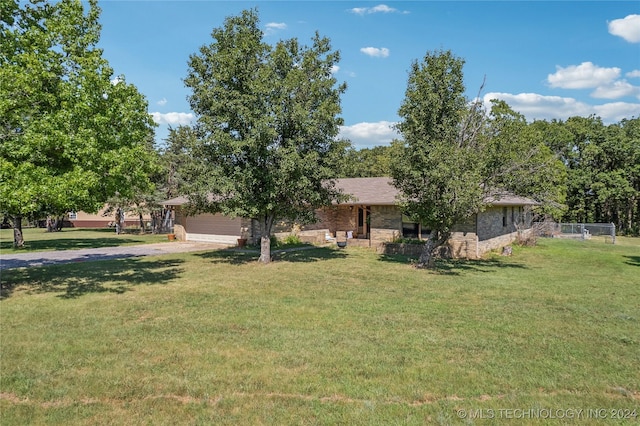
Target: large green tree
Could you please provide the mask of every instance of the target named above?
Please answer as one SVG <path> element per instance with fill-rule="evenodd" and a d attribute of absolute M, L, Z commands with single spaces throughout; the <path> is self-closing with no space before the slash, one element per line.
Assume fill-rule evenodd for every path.
<path fill-rule="evenodd" d="M 506 102 L 492 99 L 485 127 L 487 134 L 483 157 L 484 169 L 483 173 L 485 185 L 494 189 L 505 189 L 519 195 L 533 198 L 540 203 L 536 210 L 540 213 L 559 219 L 566 209 L 565 203 L 567 187 L 567 174 L 566 169 L 560 158 L 545 144 L 545 134 L 537 127 L 528 123 L 523 115 L 514 111 Z"/>
<path fill-rule="evenodd" d="M 396 150 L 399 145 L 395 140 L 390 146 L 377 146 L 370 148 L 357 149 L 350 147 L 346 150 L 346 154 L 341 160 L 340 177 L 371 177 L 390 176 L 391 170 L 391 163 Z"/>
<path fill-rule="evenodd" d="M 450 51 L 427 52 L 422 63 L 414 61 L 411 67 L 405 98 L 399 110 L 401 121 L 396 125 L 403 137 L 404 149 L 391 166 L 394 184 L 401 192 L 401 202 L 406 214 L 430 228 L 432 232 L 419 259 L 419 266 L 432 267 L 434 253 L 449 237 L 455 225 L 481 209 L 485 190 L 481 184 L 483 166 L 480 155 L 483 139 L 477 124 L 479 112 L 476 104 L 470 108 L 464 95 L 465 87 L 463 81 L 463 60 L 454 56 Z"/>
<path fill-rule="evenodd" d="M 38 213 L 57 214 L 72 210 L 97 211 L 108 198 L 118 193 L 125 198 L 149 186 L 148 172 L 153 168 L 153 121 L 148 113 L 146 99 L 122 77 L 114 79 L 113 71 L 96 46 L 100 36 L 99 11 L 96 0 L 90 0 L 87 11 L 79 0 L 61 0 L 54 3 L 36 0 L 27 3 L 9 0 L 3 2 L 0 24 L 0 195 L 2 212 L 11 217 L 14 223 L 14 245 L 22 246 L 21 220 L 23 216 Z"/>
<path fill-rule="evenodd" d="M 560 194 L 540 177 L 554 175 L 552 182 L 563 182 L 562 168 L 555 160 L 550 150 L 542 144 L 542 139 L 527 131 L 525 119 L 501 102 L 494 102 L 490 116 L 486 114 L 483 105 L 477 101 L 471 102 L 464 96 L 463 68 L 464 60 L 447 51 L 427 52 L 421 64 L 416 61 L 412 64 L 404 100 L 399 110 L 401 120 L 397 126 L 403 137 L 403 146 L 392 164 L 392 177 L 401 194 L 401 202 L 407 215 L 433 230 L 419 259 L 419 266 L 431 267 L 437 250 L 448 240 L 455 226 L 486 207 L 489 196 L 508 191 L 517 191 L 541 200 L 561 198 Z"/>
<path fill-rule="evenodd" d="M 283 40 L 272 46 L 264 42 L 257 11 L 248 9 L 237 16 L 228 17 L 222 26 L 212 31 L 212 43 L 202 46 L 198 52 L 190 57 L 186 86 L 191 89 L 190 104 L 198 118 L 195 127 L 197 138 L 191 148 L 190 199 L 195 209 L 257 219 L 261 226 L 261 262 L 270 262 L 270 235 L 275 220 L 311 220 L 315 208 L 328 203 L 340 195 L 332 182 L 336 166 L 336 151 L 345 147 L 336 140 L 341 118 L 340 96 L 347 86 L 337 83 L 331 70 L 339 59 L 339 53 L 331 49 L 329 40 L 316 34 L 310 47 L 302 45 L 295 39 Z"/>
<path fill-rule="evenodd" d="M 567 221 L 587 223 L 594 222 L 614 223 L 618 231 L 631 234 L 640 232 L 640 118 L 623 119 L 620 123 L 605 125 L 599 117 L 590 117 L 572 117 L 564 121 L 537 121 L 532 124 L 543 134 L 546 145 L 557 154 L 567 169 L 568 183 L 566 198 L 567 210 L 562 220 Z"/>

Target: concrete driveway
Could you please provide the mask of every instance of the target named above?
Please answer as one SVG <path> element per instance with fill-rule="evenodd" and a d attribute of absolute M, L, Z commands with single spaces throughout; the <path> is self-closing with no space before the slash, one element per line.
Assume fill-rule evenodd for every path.
<path fill-rule="evenodd" d="M 121 258 L 158 255 L 199 251 L 217 250 L 230 247 L 230 245 L 210 243 L 182 242 L 172 242 L 130 246 L 95 248 L 87 249 L 31 252 L 27 253 L 5 254 L 0 255 L 0 270 L 27 267 L 44 266 L 56 264 L 114 259 Z"/>

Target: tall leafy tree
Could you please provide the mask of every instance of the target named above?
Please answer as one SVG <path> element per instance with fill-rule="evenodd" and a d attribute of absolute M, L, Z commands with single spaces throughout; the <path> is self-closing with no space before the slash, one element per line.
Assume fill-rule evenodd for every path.
<path fill-rule="evenodd" d="M 338 84 L 331 71 L 339 59 L 339 53 L 331 49 L 329 40 L 316 34 L 310 46 L 300 45 L 297 39 L 283 40 L 272 46 L 264 42 L 257 11 L 248 10 L 226 19 L 223 26 L 212 31 L 213 42 L 204 46 L 188 60 L 189 69 L 185 84 L 191 89 L 190 104 L 198 118 L 195 128 L 198 137 L 191 147 L 190 199 L 195 209 L 257 219 L 261 226 L 261 262 L 270 262 L 270 236 L 275 219 L 312 220 L 314 208 L 329 203 L 339 195 L 331 179 L 335 176 L 335 151 L 345 147 L 336 138 L 341 120 L 340 96 L 347 86 Z"/>
<path fill-rule="evenodd" d="M 622 175 L 628 183 L 624 191 L 629 195 L 623 199 L 619 198 L 618 211 L 617 215 L 618 223 L 618 228 L 629 234 L 640 235 L 640 117 L 629 119 L 625 119 L 616 125 L 621 131 L 615 133 L 624 144 L 616 145 L 617 138 L 612 140 L 614 147 L 617 147 L 618 156 L 622 161 Z"/>
<path fill-rule="evenodd" d="M 3 3 L 0 25 L 0 195 L 2 212 L 12 217 L 14 225 L 14 245 L 23 246 L 21 226 L 22 217 L 34 213 L 58 214 L 72 210 L 97 211 L 109 197 L 117 193 L 126 197 L 141 189 L 149 188 L 148 172 L 154 167 L 152 148 L 153 126 L 144 97 L 121 77 L 114 79 L 113 71 L 96 46 L 100 36 L 99 10 L 96 0 L 90 0 L 87 11 L 79 0 L 63 0 L 53 3 L 37 0 L 27 3 L 11 1 Z"/>
<path fill-rule="evenodd" d="M 430 228 L 432 233 L 419 259 L 419 265 L 429 267 L 433 266 L 433 257 L 437 248 L 447 241 L 455 225 L 481 209 L 485 190 L 482 185 L 483 164 L 480 160 L 481 147 L 484 142 L 477 122 L 480 113 L 477 104 L 470 108 L 464 95 L 463 70 L 464 61 L 448 51 L 434 51 L 426 54 L 422 63 L 414 61 L 411 67 L 405 98 L 399 110 L 401 120 L 397 127 L 404 139 L 404 149 L 392 166 L 392 174 L 394 185 L 401 190 L 401 202 L 406 214 Z"/>
<path fill-rule="evenodd" d="M 560 219 L 565 210 L 567 171 L 561 160 L 545 143 L 545 135 L 540 128 L 528 123 L 523 115 L 514 111 L 506 102 L 493 99 L 487 119 L 487 142 L 485 147 L 484 168 L 483 174 L 487 185 L 493 188 L 505 189 L 522 196 L 526 196 L 536 199 L 539 203 L 538 212 Z"/>
<path fill-rule="evenodd" d="M 434 254 L 449 238 L 455 226 L 486 207 L 488 196 L 507 191 L 515 191 L 544 201 L 561 199 L 562 192 L 553 189 L 553 183 L 563 184 L 563 170 L 549 149 L 543 145 L 541 137 L 527 127 L 524 117 L 514 112 L 504 102 L 494 102 L 489 116 L 485 112 L 484 107 L 479 101 L 471 102 L 464 96 L 463 68 L 464 60 L 447 51 L 427 52 L 421 64 L 416 61 L 412 64 L 404 100 L 399 110 L 401 120 L 397 127 L 404 139 L 404 145 L 392 164 L 392 175 L 395 186 L 400 189 L 402 206 L 409 216 L 430 228 L 432 232 L 419 259 L 419 266 L 432 267 Z M 552 175 L 551 184 L 543 179 Z"/>

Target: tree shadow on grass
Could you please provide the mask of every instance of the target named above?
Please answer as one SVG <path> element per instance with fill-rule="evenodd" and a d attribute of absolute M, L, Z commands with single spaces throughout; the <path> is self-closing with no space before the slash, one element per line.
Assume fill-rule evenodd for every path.
<path fill-rule="evenodd" d="M 8 238 L 0 239 L 0 252 L 4 254 L 11 254 L 38 251 L 48 251 L 69 250 L 91 248 L 115 247 L 117 246 L 149 243 L 149 237 L 153 234 L 140 234 L 137 232 L 128 232 L 118 235 L 110 228 L 65 228 L 59 232 L 46 233 L 44 229 L 37 229 L 48 236 L 43 238 L 27 234 L 25 236 L 25 247 L 17 250 L 13 248 L 13 234 Z"/>
<path fill-rule="evenodd" d="M 640 256 L 623 256 L 627 259 L 630 259 L 625 262 L 625 263 L 632 266 L 640 266 Z"/>
<path fill-rule="evenodd" d="M 274 261 L 297 262 L 314 262 L 335 259 L 342 259 L 346 258 L 348 254 L 344 250 L 325 247 L 313 247 L 299 250 L 283 251 L 275 252 L 272 257 Z"/>
<path fill-rule="evenodd" d="M 74 299 L 86 294 L 106 292 L 119 294 L 124 293 L 139 285 L 165 284 L 177 277 L 182 270 L 179 266 L 184 261 L 175 259 L 148 261 L 139 257 L 133 257 L 123 259 L 75 264 L 63 264 L 44 267 L 34 267 L 6 270 L 2 271 L 2 278 L 0 282 L 0 299 L 6 299 L 16 290 L 24 290 L 27 294 L 58 293 L 58 297 L 66 299 Z"/>
<path fill-rule="evenodd" d="M 277 262 L 315 262 L 325 260 L 341 258 L 345 258 L 347 254 L 342 251 L 325 247 L 300 247 L 298 248 L 272 251 L 272 261 Z M 195 254 L 204 259 L 208 259 L 215 263 L 225 263 L 235 265 L 239 265 L 257 262 L 260 256 L 259 250 L 246 250 L 231 249 L 227 250 L 219 250 Z"/>
<path fill-rule="evenodd" d="M 436 259 L 434 269 L 428 269 L 434 273 L 444 275 L 459 275 L 464 271 L 488 273 L 493 272 L 497 269 L 507 268 L 522 269 L 527 269 L 526 265 L 512 262 L 507 259 L 488 258 L 488 259 L 469 260 L 463 259 Z M 405 255 L 380 255 L 379 261 L 388 262 L 401 263 L 409 265 L 416 264 L 417 258 Z"/>

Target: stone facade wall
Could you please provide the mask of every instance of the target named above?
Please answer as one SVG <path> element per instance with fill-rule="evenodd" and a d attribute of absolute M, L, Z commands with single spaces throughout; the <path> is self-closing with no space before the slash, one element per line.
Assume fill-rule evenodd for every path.
<path fill-rule="evenodd" d="M 473 259 L 478 259 L 478 237 L 476 231 L 476 227 L 477 215 L 473 215 L 463 222 L 455 225 L 450 238 L 447 242 L 447 247 L 443 254 L 447 257 Z"/>
<path fill-rule="evenodd" d="M 371 206 L 370 225 L 371 229 L 380 228 L 378 229 L 396 230 L 401 233 L 402 229 L 402 215 L 400 209 L 396 206 L 388 206 Z"/>
<path fill-rule="evenodd" d="M 531 223 L 532 218 L 530 213 L 525 211 L 518 206 L 508 206 L 504 207 L 498 206 L 489 208 L 483 212 L 479 213 L 477 218 L 478 238 L 477 252 L 479 257 L 492 250 L 495 250 L 510 244 L 518 238 L 518 231 L 515 225 L 519 224 L 525 229 L 521 231 L 524 235 L 528 235 L 532 232 Z"/>
<path fill-rule="evenodd" d="M 479 241 L 478 246 L 478 251 L 480 257 L 490 251 L 494 250 L 499 249 L 512 243 L 518 238 L 519 232 L 518 231 L 506 234 L 483 241 Z M 534 230 L 530 228 L 525 230 L 520 231 L 523 237 L 530 237 Z"/>
<path fill-rule="evenodd" d="M 329 229 L 316 229 L 318 230 L 313 230 L 299 231 L 298 235 L 301 241 L 307 243 L 321 244 L 326 242 L 326 234 L 330 232 Z"/>
<path fill-rule="evenodd" d="M 518 206 L 513 206 L 499 207 L 490 207 L 486 210 L 478 214 L 477 223 L 479 240 L 482 241 L 490 239 L 512 233 L 516 231 L 515 222 L 518 221 L 520 212 Z"/>
<path fill-rule="evenodd" d="M 323 208 L 316 211 L 317 222 L 312 224 L 302 225 L 302 231 L 321 230 L 328 229 L 332 237 L 335 237 L 337 231 L 355 231 L 357 228 L 357 209 L 353 206 L 338 205 L 340 206 L 332 206 Z"/>
<path fill-rule="evenodd" d="M 454 258 L 458 258 L 475 259 L 479 258 L 478 247 L 478 238 L 476 232 L 461 232 L 453 232 L 447 243 L 448 247 L 448 255 Z"/>
<path fill-rule="evenodd" d="M 401 236 L 401 232 L 397 230 L 392 229 L 371 228 L 370 233 L 370 247 L 376 247 L 381 244 L 387 242 L 391 242 L 397 239 Z"/>
<path fill-rule="evenodd" d="M 331 228 L 330 229 L 331 232 L 345 231 L 351 231 L 355 232 L 357 229 L 357 208 L 354 206 L 338 206 L 334 207 L 335 211 L 335 229 Z"/>

